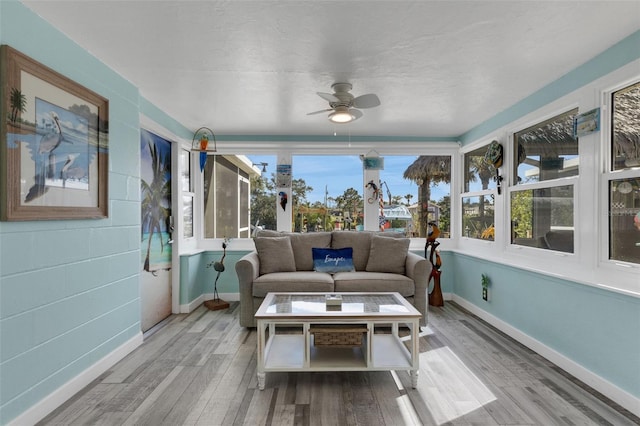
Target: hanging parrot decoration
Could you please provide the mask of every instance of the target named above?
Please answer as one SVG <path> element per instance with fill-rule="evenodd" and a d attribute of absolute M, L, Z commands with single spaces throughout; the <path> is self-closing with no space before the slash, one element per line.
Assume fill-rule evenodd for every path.
<path fill-rule="evenodd" d="M 288 200 L 287 195 L 285 192 L 281 191 L 280 193 L 279 191 L 280 201 L 280 205 L 284 211 L 285 209 L 286 211 L 286 207 Z"/>
<path fill-rule="evenodd" d="M 203 172 L 206 163 L 207 157 L 207 152 L 206 152 L 209 140 L 208 139 L 208 135 L 204 134 L 201 136 L 200 143 L 200 149 L 201 149 L 199 161 L 200 163 L 200 171 Z"/>

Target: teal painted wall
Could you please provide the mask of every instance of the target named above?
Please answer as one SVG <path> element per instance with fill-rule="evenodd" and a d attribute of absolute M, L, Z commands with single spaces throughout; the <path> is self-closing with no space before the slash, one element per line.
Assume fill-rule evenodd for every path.
<path fill-rule="evenodd" d="M 181 255 L 180 258 L 181 265 L 180 274 L 180 305 L 186 305 L 192 302 L 204 294 L 212 294 L 217 273 L 212 267 L 207 267 L 211 262 L 219 261 L 222 256 L 222 251 L 207 251 L 201 253 Z M 237 276 L 235 270 L 235 263 L 248 252 L 242 252 L 238 251 L 234 252 L 227 251 L 227 254 L 224 260 L 225 271 L 220 274 L 217 285 L 218 293 L 239 293 L 239 286 Z"/>
<path fill-rule="evenodd" d="M 6 424 L 125 343 L 140 334 L 140 309 L 138 276 L 140 268 L 140 202 L 139 118 L 141 101 L 138 89 L 17 1 L 3 0 L 0 4 L 0 42 L 11 46 L 90 89 L 109 99 L 109 218 L 102 220 L 48 221 L 30 222 L 0 222 L 0 424 Z M 144 100 L 144 112 L 179 135 L 186 135 L 188 131 Z"/>
<path fill-rule="evenodd" d="M 457 253 L 453 255 L 451 272 L 454 279 L 454 293 L 603 378 L 635 396 L 640 398 L 640 340 L 637 333 L 640 328 L 640 299 L 561 279 Z M 489 301 L 482 300 L 480 279 L 482 272 L 490 276 Z"/>

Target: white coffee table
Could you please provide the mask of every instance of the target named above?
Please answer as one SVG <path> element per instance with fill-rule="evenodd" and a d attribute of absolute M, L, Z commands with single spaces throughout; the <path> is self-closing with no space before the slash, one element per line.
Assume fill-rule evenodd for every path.
<path fill-rule="evenodd" d="M 397 292 L 381 293 L 332 293 L 342 295 L 342 304 L 340 308 L 327 307 L 324 293 L 268 293 L 256 314 L 258 339 L 257 346 L 257 373 L 259 389 L 264 390 L 266 372 L 299 371 L 355 371 L 410 370 L 413 388 L 417 386 L 419 363 L 418 338 L 420 313 Z M 320 347 L 314 343 L 314 331 L 325 325 L 329 327 L 344 327 L 350 329 L 362 329 L 362 344 L 354 347 Z M 399 325 L 407 325 L 410 330 L 408 348 L 398 334 Z M 391 327 L 391 334 L 375 333 L 376 327 Z M 278 333 L 279 328 L 287 327 L 287 331 Z"/>

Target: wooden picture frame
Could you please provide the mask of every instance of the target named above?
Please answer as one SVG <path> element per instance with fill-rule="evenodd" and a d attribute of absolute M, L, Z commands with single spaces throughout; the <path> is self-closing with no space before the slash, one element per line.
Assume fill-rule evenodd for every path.
<path fill-rule="evenodd" d="M 92 91 L 6 45 L 1 45 L 0 50 L 0 96 L 3 112 L 0 121 L 0 220 L 8 221 L 83 219 L 99 219 L 108 217 L 108 100 Z"/>

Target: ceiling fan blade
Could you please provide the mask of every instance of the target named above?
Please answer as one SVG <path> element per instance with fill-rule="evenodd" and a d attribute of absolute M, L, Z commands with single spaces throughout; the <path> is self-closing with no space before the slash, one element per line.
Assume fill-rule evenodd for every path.
<path fill-rule="evenodd" d="M 340 99 L 335 96 L 335 95 L 328 93 L 320 92 L 316 92 L 318 95 L 329 102 L 340 102 Z"/>
<path fill-rule="evenodd" d="M 381 103 L 377 95 L 373 94 L 366 94 L 357 97 L 353 99 L 353 106 L 359 108 L 370 108 L 379 106 Z"/>
<path fill-rule="evenodd" d="M 328 112 L 334 110 L 331 108 L 327 108 L 329 109 L 325 109 L 308 113 L 306 114 L 309 115 L 313 115 Z"/>
<path fill-rule="evenodd" d="M 354 121 L 362 117 L 363 115 L 364 114 L 360 111 L 356 109 L 351 108 L 349 111 L 354 117 Z"/>

